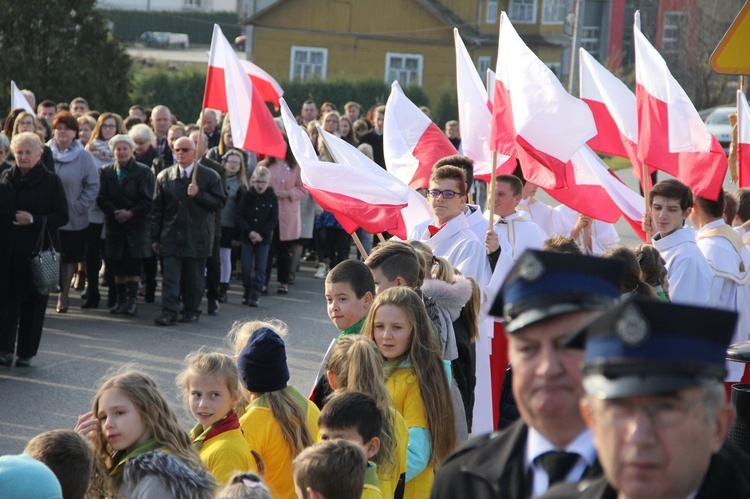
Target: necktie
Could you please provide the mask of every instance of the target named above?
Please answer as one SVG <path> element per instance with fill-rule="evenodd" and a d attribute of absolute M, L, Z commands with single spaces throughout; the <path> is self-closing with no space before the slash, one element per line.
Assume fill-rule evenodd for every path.
<path fill-rule="evenodd" d="M 556 451 L 552 451 L 541 455 L 536 460 L 544 468 L 548 475 L 550 486 L 559 482 L 564 481 L 570 471 L 579 459 L 579 455 L 574 453 Z"/>

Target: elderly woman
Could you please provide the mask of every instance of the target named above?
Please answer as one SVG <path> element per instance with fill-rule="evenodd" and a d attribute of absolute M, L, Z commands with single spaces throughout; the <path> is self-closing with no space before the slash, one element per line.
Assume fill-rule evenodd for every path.
<path fill-rule="evenodd" d="M 99 177 L 97 168 L 92 154 L 84 148 L 77 139 L 78 122 L 74 115 L 66 111 L 57 114 L 53 121 L 54 137 L 47 143 L 53 153 L 55 172 L 61 179 L 67 197 L 69 222 L 60 228 L 60 250 L 62 254 L 60 271 L 61 287 L 56 309 L 58 313 L 64 313 L 68 311 L 71 280 L 78 263 L 84 260 L 86 232 L 89 223 L 88 211 L 96 201 L 99 189 Z"/>
<path fill-rule="evenodd" d="M 100 174 L 101 184 L 97 203 L 105 215 L 105 259 L 113 271 L 117 292 L 117 303 L 109 312 L 116 314 L 135 315 L 137 310 L 136 301 L 143 259 L 151 256 L 149 225 L 149 214 L 151 210 L 155 184 L 154 175 L 147 166 L 136 161 L 134 157 L 135 143 L 129 135 L 119 134 L 110 139 L 109 146 L 115 157 L 115 162 L 104 167 Z"/>
<path fill-rule="evenodd" d="M 0 364 L 10 367 L 16 353 L 18 357 L 15 364 L 20 367 L 30 366 L 30 359 L 36 355 L 41 338 L 48 295 L 40 295 L 31 283 L 30 257 L 36 248 L 43 224 L 45 226 L 44 247 L 50 246 L 50 236 L 54 242 L 57 238 L 57 228 L 68 223 L 68 206 L 64 189 L 60 178 L 50 172 L 41 162 L 43 145 L 36 133 L 22 132 L 14 136 L 11 146 L 16 158 L 16 165 L 0 174 L 0 283 L 0 315 L 3 319 L 0 328 Z"/>
<path fill-rule="evenodd" d="M 9 140 L 11 140 L 16 134 L 24 132 L 35 132 L 39 120 L 31 114 L 24 111 L 21 111 L 15 118 Z M 51 151 L 49 147 L 45 146 L 42 155 L 42 162 L 50 171 L 54 172 L 54 163 Z M 8 161 L 11 165 L 15 163 L 12 152 L 8 156 Z"/>
<path fill-rule="evenodd" d="M 0 174 L 4 171 L 11 168 L 13 166 L 5 160 L 8 156 L 10 151 L 10 143 L 8 138 L 4 134 L 0 134 Z"/>

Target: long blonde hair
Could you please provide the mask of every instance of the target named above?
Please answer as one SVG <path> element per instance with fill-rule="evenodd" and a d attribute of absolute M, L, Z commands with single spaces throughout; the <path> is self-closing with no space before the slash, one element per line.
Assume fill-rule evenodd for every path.
<path fill-rule="evenodd" d="M 178 375 L 176 379 L 176 383 L 187 404 L 189 399 L 188 394 L 190 390 L 191 382 L 196 377 L 218 377 L 224 381 L 228 389 L 231 396 L 239 401 L 239 378 L 236 364 L 231 356 L 217 352 L 211 352 L 209 353 L 197 351 L 188 355 L 185 360 L 183 369 Z"/>
<path fill-rule="evenodd" d="M 379 308 L 385 305 L 393 305 L 402 310 L 408 319 L 412 333 L 408 355 L 417 379 L 424 405 L 430 437 L 430 463 L 436 466 L 446 458 L 456 447 L 455 417 L 447 378 L 442 361 L 442 348 L 434 333 L 424 305 L 417 293 L 405 287 L 393 287 L 384 291 L 377 296 L 369 312 L 362 330 L 362 335 L 374 340 L 375 319 Z"/>
<path fill-rule="evenodd" d="M 377 345 L 372 340 L 360 335 L 349 335 L 338 340 L 331 353 L 327 367 L 328 371 L 335 380 L 337 390 L 362 392 L 373 397 L 383 416 L 383 424 L 380 437 L 381 443 L 380 449 L 374 458 L 379 470 L 388 474 L 394 470 L 396 465 L 395 450 L 397 445 L 396 438 L 396 420 L 394 410 L 394 403 L 385 385 L 385 375 Z"/>

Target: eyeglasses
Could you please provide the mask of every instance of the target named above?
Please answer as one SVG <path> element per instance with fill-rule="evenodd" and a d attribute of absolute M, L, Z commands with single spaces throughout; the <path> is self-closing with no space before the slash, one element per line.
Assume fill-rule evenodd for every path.
<path fill-rule="evenodd" d="M 175 148 L 174 151 L 177 152 L 186 152 L 193 151 L 196 149 L 186 148 Z"/>
<path fill-rule="evenodd" d="M 701 404 L 702 398 L 689 402 L 676 398 L 658 398 L 654 400 L 637 403 L 626 400 L 618 400 L 603 401 L 595 410 L 601 417 L 604 425 L 619 429 L 623 429 L 635 417 L 638 412 L 643 412 L 655 428 L 668 428 L 676 426 L 683 422 L 692 409 Z"/>
<path fill-rule="evenodd" d="M 268 181 L 254 180 L 253 183 L 255 185 L 263 185 L 268 184 Z"/>
<path fill-rule="evenodd" d="M 434 189 L 426 191 L 429 197 L 438 198 L 441 194 L 444 199 L 450 199 L 454 198 L 454 196 L 458 195 L 462 195 L 461 193 L 450 190 L 443 190 Z"/>
<path fill-rule="evenodd" d="M 116 128 L 116 124 L 103 124 L 101 128 L 108 129 L 114 129 Z"/>

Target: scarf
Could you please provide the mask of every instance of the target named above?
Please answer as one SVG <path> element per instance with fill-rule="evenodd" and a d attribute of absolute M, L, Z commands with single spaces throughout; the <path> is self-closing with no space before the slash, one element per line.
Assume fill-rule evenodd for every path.
<path fill-rule="evenodd" d="M 360 333 L 367 316 L 365 315 L 360 321 L 341 332 L 338 338 L 339 340 L 345 336 L 354 334 L 358 334 Z"/>
<path fill-rule="evenodd" d="M 154 450 L 162 449 L 163 445 L 154 439 L 150 439 L 129 453 L 125 455 L 125 451 L 119 451 L 113 455 L 113 462 L 118 463 L 108 470 L 108 474 L 112 477 L 116 484 L 120 484 L 124 470 L 124 466 L 128 460 L 135 457 Z"/>
<path fill-rule="evenodd" d="M 224 432 L 240 428 L 239 419 L 234 410 L 230 410 L 227 416 L 208 427 L 204 429 L 203 425 L 199 423 L 190 431 L 190 436 L 193 446 L 197 451 L 201 450 L 206 441 Z"/>
<path fill-rule="evenodd" d="M 109 147 L 109 141 L 105 140 L 94 140 L 92 146 L 91 151 L 94 156 L 98 159 L 105 162 L 112 162 L 114 159 L 114 155 Z"/>
<path fill-rule="evenodd" d="M 50 148 L 55 162 L 64 163 L 69 163 L 77 159 L 84 149 L 78 140 L 74 139 L 70 147 L 64 151 L 61 152 L 56 141 L 53 137 L 47 144 Z"/>
<path fill-rule="evenodd" d="M 130 161 L 124 165 L 116 164 L 116 172 L 118 180 L 121 183 L 126 179 L 131 170 L 132 162 Z"/>

